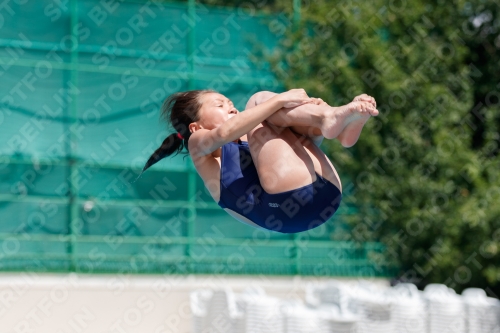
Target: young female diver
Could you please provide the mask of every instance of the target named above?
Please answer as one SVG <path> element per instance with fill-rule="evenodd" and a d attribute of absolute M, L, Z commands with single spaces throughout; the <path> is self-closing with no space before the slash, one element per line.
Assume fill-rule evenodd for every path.
<path fill-rule="evenodd" d="M 147 162 L 143 171 L 166 156 L 187 149 L 200 176 L 209 192 L 218 205 L 239 221 L 258 227 L 283 233 L 294 233 L 309 230 L 326 222 L 337 210 L 341 200 L 341 183 L 335 168 L 318 146 L 323 137 L 329 139 L 337 138 L 343 146 L 349 147 L 355 144 L 366 121 L 372 116 L 378 115 L 375 99 L 365 94 L 358 96 L 349 104 L 339 107 L 331 107 L 320 99 L 310 98 L 303 89 L 293 89 L 283 93 L 260 92 L 253 95 L 248 102 L 244 112 L 238 112 L 231 101 L 223 95 L 211 90 L 200 90 L 175 93 L 165 100 L 162 107 L 162 117 L 169 121 L 177 132 L 168 136 Z"/>

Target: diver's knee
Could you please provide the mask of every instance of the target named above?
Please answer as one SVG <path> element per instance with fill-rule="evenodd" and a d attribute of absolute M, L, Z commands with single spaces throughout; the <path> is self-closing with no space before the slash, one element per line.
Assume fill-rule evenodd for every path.
<path fill-rule="evenodd" d="M 268 91 L 259 91 L 251 96 L 246 105 L 245 110 L 253 107 L 266 101 L 276 95 L 276 93 Z"/>

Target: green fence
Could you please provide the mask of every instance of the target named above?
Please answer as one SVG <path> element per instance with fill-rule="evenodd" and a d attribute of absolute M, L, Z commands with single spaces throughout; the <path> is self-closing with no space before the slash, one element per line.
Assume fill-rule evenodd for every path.
<path fill-rule="evenodd" d="M 345 229 L 341 217 L 352 212 L 344 204 L 330 222 L 310 231 L 295 236 L 257 230 L 231 218 L 213 202 L 193 168 L 190 159 L 179 156 L 158 163 L 137 181 L 133 182 L 148 157 L 171 131 L 159 122 L 159 107 L 165 97 L 176 91 L 203 88 L 215 89 L 231 98 L 241 111 L 250 95 L 260 90 L 282 90 L 262 56 L 262 45 L 270 51 L 292 23 L 284 12 L 272 16 L 244 14 L 242 8 L 212 8 L 189 2 L 175 3 L 72 0 L 66 3 L 51 1 L 12 1 L 0 10 L 0 136 L 2 143 L 0 154 L 0 270 L 160 273 L 297 274 L 355 276 L 389 276 L 393 269 L 383 264 L 381 243 L 367 243 L 360 246 L 347 242 L 331 241 L 338 230 Z"/>

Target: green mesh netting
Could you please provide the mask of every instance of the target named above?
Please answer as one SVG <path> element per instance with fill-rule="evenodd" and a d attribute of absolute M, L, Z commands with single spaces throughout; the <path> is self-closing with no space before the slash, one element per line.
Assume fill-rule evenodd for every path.
<path fill-rule="evenodd" d="M 354 248 L 352 244 L 331 241 L 347 209 L 343 206 L 331 221 L 311 232 L 295 235 L 262 232 L 234 220 L 215 204 L 195 172 L 189 159 L 178 156 L 163 160 L 133 183 L 145 161 L 171 130 L 159 121 L 159 106 L 168 95 L 181 90 L 212 88 L 228 96 L 241 111 L 252 94 L 260 90 L 282 90 L 261 54 L 272 50 L 283 32 L 275 28 L 278 19 L 285 26 L 291 24 L 279 16 L 248 15 L 237 9 L 225 9 L 178 3 L 103 1 L 64 1 L 11 1 L 0 12 L 0 137 L 2 142 L 0 154 L 0 270 L 32 270 L 98 272 L 170 273 L 293 274 L 331 275 L 388 275 L 391 269 L 373 261 L 370 255 L 382 253 L 380 244 L 367 244 Z"/>

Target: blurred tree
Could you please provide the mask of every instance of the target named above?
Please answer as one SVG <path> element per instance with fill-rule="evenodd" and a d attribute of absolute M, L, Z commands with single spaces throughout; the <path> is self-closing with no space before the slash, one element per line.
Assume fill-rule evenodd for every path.
<path fill-rule="evenodd" d="M 499 175 L 500 73 L 500 7 L 494 0 L 393 2 L 377 0 L 369 2 L 315 0 L 302 3 L 300 26 L 285 22 L 290 29 L 278 48 L 268 55 L 277 75 L 288 88 L 303 87 L 311 96 L 320 97 L 332 105 L 346 104 L 356 95 L 366 93 L 376 98 L 380 115 L 367 123 L 357 144 L 348 150 L 335 141 L 324 141 L 323 147 L 342 176 L 346 203 L 356 205 L 360 211 L 349 220 L 352 228 L 349 233 L 331 235 L 333 239 L 362 241 L 379 240 L 387 244 L 387 257 L 398 263 L 401 269 L 398 279 L 413 282 L 421 286 L 431 282 L 444 283 L 459 291 L 471 286 L 484 288 L 500 296 L 500 179 Z M 288 11 L 291 18 L 291 1 L 276 0 L 269 3 L 271 8 Z"/>

